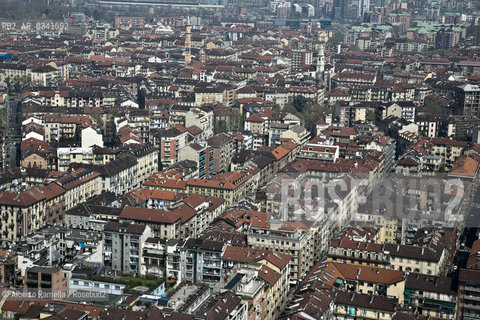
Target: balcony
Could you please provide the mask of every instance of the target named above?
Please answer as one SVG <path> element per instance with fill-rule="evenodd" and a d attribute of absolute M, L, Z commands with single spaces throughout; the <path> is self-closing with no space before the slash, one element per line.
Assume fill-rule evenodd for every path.
<path fill-rule="evenodd" d="M 221 268 L 221 263 L 217 262 L 212 262 L 204 261 L 204 266 L 210 268 Z"/>
<path fill-rule="evenodd" d="M 480 304 L 475 304 L 465 303 L 464 306 L 464 308 L 472 310 L 475 310 L 480 311 Z"/>
<path fill-rule="evenodd" d="M 465 295 L 464 298 L 464 300 L 476 301 L 480 302 L 480 296 Z"/>
<path fill-rule="evenodd" d="M 480 294 L 480 288 L 476 287 L 469 286 L 465 286 L 465 291 L 479 292 Z"/>

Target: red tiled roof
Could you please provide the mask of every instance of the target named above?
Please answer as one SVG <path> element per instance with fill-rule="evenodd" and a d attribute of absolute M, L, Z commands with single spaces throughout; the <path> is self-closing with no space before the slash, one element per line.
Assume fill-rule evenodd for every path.
<path fill-rule="evenodd" d="M 138 221 L 157 223 L 172 224 L 182 219 L 178 212 L 170 212 L 163 210 L 141 208 L 126 206 L 122 211 L 119 217 L 123 219 L 128 219 Z"/>

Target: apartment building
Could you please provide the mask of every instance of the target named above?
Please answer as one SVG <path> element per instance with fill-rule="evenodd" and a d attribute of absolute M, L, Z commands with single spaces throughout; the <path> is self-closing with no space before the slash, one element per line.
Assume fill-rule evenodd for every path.
<path fill-rule="evenodd" d="M 345 291 L 395 298 L 401 303 L 403 302 L 405 285 L 405 273 L 402 271 L 345 263 L 327 262 L 318 262 L 310 271 L 304 281 L 316 281 L 322 279 L 324 283 Z"/>
<path fill-rule="evenodd" d="M 193 108 L 186 112 L 185 117 L 185 127 L 188 128 L 192 126 L 196 126 L 202 130 L 200 140 L 205 140 L 211 138 L 214 134 L 213 130 L 214 126 L 214 114 L 213 110 L 206 108 L 200 107 L 202 108 Z"/>
<path fill-rule="evenodd" d="M 44 114 L 42 118 L 44 124 L 45 136 L 45 142 L 49 143 L 54 141 L 69 140 L 75 139 L 75 138 L 80 136 L 81 129 L 85 128 L 90 127 L 96 128 L 96 121 L 91 116 L 87 115 L 71 115 L 49 114 Z"/>
<path fill-rule="evenodd" d="M 480 111 L 480 86 L 471 84 L 465 84 L 456 88 L 457 100 L 458 103 L 463 115 L 478 116 Z"/>
<path fill-rule="evenodd" d="M 212 319 L 212 318 L 220 320 L 246 320 L 248 313 L 248 304 L 230 290 L 226 290 L 211 297 L 203 304 L 197 310 L 194 314 L 195 319 L 204 320 Z"/>
<path fill-rule="evenodd" d="M 143 29 L 145 24 L 144 18 L 140 16 L 116 16 L 115 19 L 115 28 L 119 29 L 123 28 L 127 29 L 134 28 Z"/>
<path fill-rule="evenodd" d="M 458 141 L 452 140 L 445 138 L 433 138 L 429 141 L 433 144 L 431 151 L 431 155 L 440 156 L 444 159 L 446 165 L 450 167 L 460 155 L 462 155 L 465 150 L 472 145 L 465 141 Z"/>
<path fill-rule="evenodd" d="M 280 141 L 283 133 L 288 130 L 290 125 L 285 123 L 277 122 L 275 122 L 270 125 L 268 132 L 268 146 L 275 147 L 280 144 Z"/>
<path fill-rule="evenodd" d="M 153 173 L 158 171 L 159 167 L 158 162 L 159 154 L 159 150 L 153 146 L 149 144 L 142 145 L 130 145 L 129 151 L 137 160 L 137 187 L 141 187 L 139 186 L 150 177 Z"/>
<path fill-rule="evenodd" d="M 292 54 L 290 64 L 290 69 L 293 71 L 298 71 L 299 67 L 306 65 L 310 65 L 313 64 L 313 51 L 304 49 L 294 49 L 293 51 L 292 49 Z"/>
<path fill-rule="evenodd" d="M 267 313 L 267 296 L 266 291 L 268 291 L 268 283 L 259 277 L 259 271 L 253 269 L 241 268 L 236 271 L 237 272 L 236 276 L 226 284 L 225 288 L 231 290 L 244 301 L 248 304 L 249 307 L 247 319 L 257 320 L 258 319 L 270 319 Z"/>
<path fill-rule="evenodd" d="M 340 125 L 348 127 L 352 125 L 356 122 L 365 122 L 367 115 L 367 107 L 360 105 L 351 103 L 347 101 L 342 96 L 343 100 L 336 101 L 335 106 L 335 114 L 339 119 Z M 331 101 L 336 97 L 346 95 L 346 93 L 342 90 L 338 89 L 330 94 L 330 98 L 331 104 L 335 101 Z"/>
<path fill-rule="evenodd" d="M 178 202 L 173 206 L 172 211 L 174 213 L 178 212 L 182 217 L 181 237 L 183 234 L 183 238 L 200 236 L 210 225 L 225 209 L 227 205 L 226 201 L 220 197 L 203 196 L 195 193 Z"/>
<path fill-rule="evenodd" d="M 298 221 L 281 223 L 269 223 L 269 219 L 259 218 L 259 215 L 251 224 L 247 234 L 247 240 L 249 247 L 257 249 L 267 250 L 271 250 L 278 253 L 291 255 L 290 270 L 290 283 L 293 284 L 302 279 L 313 265 L 315 260 L 319 257 L 320 251 L 316 245 L 318 245 L 317 234 L 318 236 L 320 227 L 312 224 Z"/>
<path fill-rule="evenodd" d="M 53 84 L 55 80 L 61 78 L 61 72 L 55 67 L 50 64 L 49 64 L 35 68 L 30 71 L 31 81 L 46 86 Z"/>
<path fill-rule="evenodd" d="M 459 276 L 458 294 L 456 319 L 465 319 L 474 320 L 480 319 L 480 271 L 477 267 L 477 269 L 460 269 Z"/>
<path fill-rule="evenodd" d="M 15 193 L 4 191 L 0 193 L 0 215 L 2 219 L 2 223 L 0 225 L 0 238 L 3 242 L 12 241 L 17 241 L 30 235 L 44 225 L 44 220 L 45 198 L 42 191 L 38 188 L 32 188 L 32 189 L 19 193 Z M 28 216 L 25 212 L 29 212 Z"/>
<path fill-rule="evenodd" d="M 79 168 L 55 181 L 60 186 L 66 190 L 65 197 L 65 210 L 68 210 L 83 202 L 90 197 L 100 194 L 102 189 L 101 185 L 102 181 L 101 174 L 90 169 L 83 168 Z"/>
<path fill-rule="evenodd" d="M 430 275 L 438 275 L 442 273 L 446 263 L 449 258 L 447 245 L 440 243 L 432 247 L 428 246 L 407 245 L 403 245 L 388 243 L 381 244 L 357 241 L 352 240 L 346 237 L 333 240 L 328 250 L 328 260 L 332 261 L 379 267 L 402 271 L 415 272 Z"/>
<path fill-rule="evenodd" d="M 44 217 L 46 225 L 54 226 L 64 222 L 65 218 L 65 196 L 67 192 L 64 188 L 55 183 L 51 183 L 41 188 L 45 197 L 45 212 Z"/>
<path fill-rule="evenodd" d="M 2 66 L 2 70 L 3 70 L 5 74 L 5 78 L 9 78 L 13 80 L 18 79 L 25 79 L 29 73 L 30 71 L 26 65 L 14 64 L 3 64 Z"/>
<path fill-rule="evenodd" d="M 245 118 L 244 123 L 244 130 L 249 131 L 253 134 L 260 135 L 258 136 L 263 136 L 267 135 L 271 124 L 279 122 L 282 122 L 282 118 L 275 114 L 266 112 L 264 113 L 256 113 Z"/>
<path fill-rule="evenodd" d="M 466 269 L 460 269 L 458 279 L 458 289 L 457 310 L 456 319 L 465 319 L 472 320 L 480 319 L 480 240 L 474 240 L 466 265 Z"/>
<path fill-rule="evenodd" d="M 94 170 L 99 173 L 102 179 L 100 186 L 100 191 L 110 191 L 116 194 L 124 194 L 136 187 L 140 186 L 139 179 L 138 168 L 139 168 L 137 159 L 134 155 L 127 153 L 106 164 L 89 166 Z M 154 167 L 153 168 L 146 171 L 153 171 Z M 145 172 L 143 172 L 144 176 Z"/>
<path fill-rule="evenodd" d="M 109 221 L 118 221 L 120 213 L 123 212 L 121 208 L 96 205 L 85 202 L 65 212 L 64 225 L 70 229 L 93 230 L 96 232 L 101 232 Z M 91 199 L 95 201 L 95 198 Z"/>
<path fill-rule="evenodd" d="M 63 277 L 63 269 L 55 267 L 50 267 L 34 266 L 34 267 L 27 269 L 24 281 L 24 289 L 49 289 L 53 291 L 58 290 L 65 289 L 66 285 L 65 281 Z"/>
<path fill-rule="evenodd" d="M 221 86 L 217 86 L 213 87 L 195 87 L 194 91 L 195 93 L 195 105 L 200 106 L 205 104 L 209 104 L 222 103 L 227 104 L 226 97 L 226 92 L 225 87 Z"/>
<path fill-rule="evenodd" d="M 396 311 L 397 299 L 380 296 L 357 293 L 341 291 L 339 291 L 335 299 L 335 305 L 334 314 L 336 319 L 346 320 L 354 318 L 386 320 L 392 319 Z"/>
<path fill-rule="evenodd" d="M 456 291 L 452 283 L 452 279 L 447 277 L 434 276 L 415 273 L 411 273 L 406 277 L 405 286 L 405 303 L 414 307 L 422 316 L 433 317 L 443 319 L 455 319 L 457 295 Z"/>
<path fill-rule="evenodd" d="M 178 155 L 179 151 L 188 144 L 188 132 L 186 128 L 180 125 L 176 125 L 175 127 L 168 129 L 160 131 L 159 148 L 160 146 L 160 160 L 162 165 L 166 167 L 176 163 L 178 160 Z"/>
<path fill-rule="evenodd" d="M 336 289 L 318 281 L 311 283 L 302 283 L 298 290 L 294 291 L 293 299 L 289 300 L 285 310 L 285 314 L 278 319 L 287 320 L 296 317 L 300 319 L 306 317 L 314 319 L 329 319 L 333 317 L 335 306 L 334 301 L 336 294 Z M 316 306 L 313 308 L 310 306 Z"/>
<path fill-rule="evenodd" d="M 191 106 L 181 105 L 174 105 L 170 108 L 169 117 L 169 125 L 172 126 L 176 126 L 178 125 L 185 126 L 185 121 L 186 113 L 190 110 Z"/>
<path fill-rule="evenodd" d="M 398 223 L 396 217 L 388 217 L 379 214 L 377 215 L 370 213 L 366 206 L 359 206 L 356 216 L 355 220 L 358 222 L 363 222 L 368 223 L 376 228 L 378 236 L 376 242 L 380 244 L 387 243 L 396 243 L 397 239 L 397 235 L 400 234 Z"/>
<path fill-rule="evenodd" d="M 174 213 L 162 210 L 134 207 L 126 206 L 119 215 L 120 222 L 134 222 L 140 224 L 146 224 L 152 229 L 153 233 L 152 237 L 163 239 L 175 239 L 179 236 L 181 221 L 181 217 L 178 213 Z"/>
<path fill-rule="evenodd" d="M 376 76 L 372 74 L 359 73 L 355 73 L 349 72 L 344 71 L 332 77 L 332 87 L 340 87 L 345 86 L 349 87 L 356 86 L 373 86 L 376 81 Z"/>
<path fill-rule="evenodd" d="M 216 174 L 228 171 L 230 167 L 231 159 L 234 154 L 233 141 L 232 137 L 224 133 L 221 133 L 207 140 L 208 146 L 212 149 L 213 155 L 212 159 L 213 161 L 213 173 Z"/>
<path fill-rule="evenodd" d="M 224 274 L 222 262 L 222 258 L 226 245 L 224 242 L 197 238 L 188 238 L 184 243 L 179 245 L 181 268 L 181 277 L 183 281 L 195 284 L 203 283 L 212 286 L 222 284 L 224 280 Z"/>
<path fill-rule="evenodd" d="M 187 146 L 186 146 L 179 151 L 179 161 L 188 160 L 192 161 L 196 164 L 196 168 L 198 172 L 196 175 L 196 178 L 203 179 L 209 179 L 213 173 L 213 164 L 214 162 L 213 149 L 205 143 L 193 143 Z"/>
<path fill-rule="evenodd" d="M 224 199 L 230 205 L 240 200 L 247 190 L 246 185 L 252 174 L 237 171 L 235 172 L 228 172 L 218 175 L 211 179 L 189 179 L 186 184 L 186 192 L 190 194 L 198 193 L 204 196 L 210 196 Z"/>
<path fill-rule="evenodd" d="M 236 271 L 240 268 L 244 269 L 255 270 L 256 276 L 265 282 L 268 286 L 264 290 L 266 304 L 261 308 L 254 306 L 255 309 L 263 314 L 262 319 L 277 319 L 284 308 L 290 287 L 290 267 L 291 255 L 259 249 L 231 246 L 227 246 L 223 255 L 223 260 L 224 270 L 226 277 L 231 279 L 227 287 L 235 282 L 238 278 Z"/>
<path fill-rule="evenodd" d="M 93 148 L 75 148 L 65 147 L 63 148 L 57 148 L 57 167 L 59 171 L 64 171 L 64 172 L 68 171 L 70 164 L 77 163 L 94 164 L 94 155 Z"/>
<path fill-rule="evenodd" d="M 289 139 L 293 140 L 297 144 L 301 146 L 305 145 L 310 139 L 310 132 L 307 131 L 303 126 L 299 125 L 291 125 L 288 130 L 284 131 L 281 135 L 281 139 Z"/>
<path fill-rule="evenodd" d="M 152 275 L 164 278 L 169 281 L 174 281 L 179 284 L 182 280 L 181 275 L 180 252 L 178 248 L 179 241 L 175 239 L 168 239 L 168 240 L 157 238 L 149 238 L 145 241 L 142 256 L 142 264 L 140 274 L 145 275 Z"/>
<path fill-rule="evenodd" d="M 106 268 L 124 273 L 141 273 L 142 265 L 142 255 L 146 240 L 154 235 L 149 226 L 144 224 L 129 223 L 127 222 L 122 223 L 111 221 L 105 225 L 103 233 L 103 242 L 104 250 L 103 261 Z"/>

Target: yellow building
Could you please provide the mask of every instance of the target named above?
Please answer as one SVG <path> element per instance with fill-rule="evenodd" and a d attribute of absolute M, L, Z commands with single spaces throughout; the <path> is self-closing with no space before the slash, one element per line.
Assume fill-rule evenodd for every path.
<path fill-rule="evenodd" d="M 190 194 L 198 193 L 204 196 L 211 196 L 225 199 L 228 204 L 230 205 L 237 202 L 242 198 L 246 191 L 247 180 L 251 178 L 252 173 L 236 172 L 228 172 L 215 176 L 215 179 L 191 179 L 187 181 L 186 188 L 186 192 Z"/>
<path fill-rule="evenodd" d="M 337 319 L 345 319 L 349 318 L 364 319 L 387 320 L 392 319 L 395 313 L 397 304 L 397 299 L 380 296 L 363 294 L 351 292 L 339 291 L 336 298 L 335 305 L 336 306 L 334 312 Z"/>
<path fill-rule="evenodd" d="M 44 226 L 44 221 L 43 217 L 45 208 L 45 196 L 40 188 L 35 187 L 23 192 L 17 193 L 9 192 L 5 191 L 0 193 L 0 212 L 2 219 L 2 223 L 0 223 L 0 240 L 16 241 L 24 238 Z"/>
<path fill-rule="evenodd" d="M 101 188 L 102 178 L 98 172 L 95 172 L 89 169 L 80 168 L 73 172 L 64 176 L 56 181 L 56 183 L 63 187 L 66 191 L 65 196 L 65 210 L 68 210 L 83 202 L 87 199 L 101 193 Z"/>

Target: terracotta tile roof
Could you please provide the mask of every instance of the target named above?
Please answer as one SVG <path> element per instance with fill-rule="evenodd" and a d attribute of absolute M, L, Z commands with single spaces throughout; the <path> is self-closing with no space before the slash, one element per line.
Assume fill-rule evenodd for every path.
<path fill-rule="evenodd" d="M 470 269 L 479 269 L 480 271 L 480 240 L 476 240 L 473 244 L 469 256 L 466 267 Z"/>
<path fill-rule="evenodd" d="M 402 271 L 380 268 L 375 267 L 365 266 L 343 263 L 337 263 L 333 262 L 334 266 L 338 269 L 343 278 L 349 280 L 355 280 L 374 283 L 379 283 L 389 285 L 394 284 L 400 282 L 404 280 L 404 272 Z"/>
<path fill-rule="evenodd" d="M 157 172 L 153 174 L 149 177 L 147 179 L 143 184 L 144 186 L 151 187 L 164 188 L 184 190 L 186 188 L 187 182 L 182 179 L 184 175 L 174 170 L 165 171 Z"/>
<path fill-rule="evenodd" d="M 342 305 L 363 308 L 368 309 L 379 310 L 394 313 L 398 302 L 397 298 L 390 298 L 382 296 L 364 294 L 341 291 L 338 291 L 337 295 L 335 300 L 337 305 Z"/>
<path fill-rule="evenodd" d="M 61 195 L 67 192 L 66 191 L 63 187 L 62 187 L 55 183 L 51 183 L 47 185 L 40 188 L 43 192 L 47 201 L 48 201 Z"/>
<path fill-rule="evenodd" d="M 266 282 L 272 287 L 280 280 L 281 276 L 282 275 L 269 267 L 265 265 L 261 265 L 263 266 L 258 270 L 258 277 L 265 281 Z"/>
<path fill-rule="evenodd" d="M 279 253 L 268 250 L 257 249 L 244 247 L 232 246 L 227 246 L 223 255 L 223 260 L 231 261 L 241 263 L 247 263 L 260 262 L 263 260 L 267 261 L 275 266 L 281 270 L 287 266 L 291 259 L 291 256 L 287 254 Z"/>
<path fill-rule="evenodd" d="M 21 144 L 21 151 L 25 151 L 42 149 L 47 150 L 54 150 L 54 148 L 47 143 L 40 140 L 38 140 L 34 138 L 29 138 L 27 139 L 22 141 Z"/>
<path fill-rule="evenodd" d="M 223 219 L 230 222 L 238 228 L 245 224 L 251 225 L 251 226 L 259 228 L 269 228 L 268 222 L 270 219 L 271 214 L 266 212 L 248 211 L 241 210 L 231 209 L 222 214 L 221 217 Z"/>
<path fill-rule="evenodd" d="M 187 132 L 187 128 L 184 128 L 186 127 L 180 125 L 176 125 L 175 127 L 167 129 L 162 130 L 162 137 L 176 137 L 186 132 Z"/>
<path fill-rule="evenodd" d="M 193 125 L 187 128 L 187 129 L 190 134 L 194 136 L 201 134 L 203 131 L 202 129 L 195 125 Z"/>
<path fill-rule="evenodd" d="M 134 207 L 126 206 L 123 210 L 119 217 L 122 219 L 127 219 L 136 221 L 140 221 L 148 223 L 155 223 L 172 224 L 180 220 L 182 218 L 178 212 L 170 212 L 163 210 L 151 209 Z"/>
<path fill-rule="evenodd" d="M 0 205 L 4 205 L 18 207 L 28 207 L 47 198 L 41 189 L 36 187 L 34 187 L 28 190 L 18 193 L 14 193 L 6 191 L 0 192 Z"/>
<path fill-rule="evenodd" d="M 321 131 L 321 134 L 328 137 L 328 136 L 347 137 L 354 136 L 357 134 L 354 127 L 333 127 L 331 126 Z"/>
<path fill-rule="evenodd" d="M 129 192 L 128 192 L 126 196 L 130 196 L 128 195 L 134 196 L 144 201 L 148 201 L 150 199 L 154 199 L 162 200 L 171 201 L 175 200 L 175 192 L 167 190 L 147 189 L 136 189 Z"/>
<path fill-rule="evenodd" d="M 183 204 L 171 211 L 171 213 L 173 213 L 176 215 L 180 216 L 182 224 L 188 221 L 194 217 L 197 213 L 197 211 L 193 208 L 186 204 Z"/>
<path fill-rule="evenodd" d="M 278 160 L 279 160 L 285 156 L 289 153 L 289 150 L 280 145 L 273 150 L 272 149 L 272 153 L 277 161 Z"/>
<path fill-rule="evenodd" d="M 235 171 L 237 172 L 228 172 L 220 174 L 215 176 L 211 179 L 189 179 L 187 182 L 187 186 L 198 187 L 214 188 L 228 190 L 234 190 L 240 186 L 244 182 L 250 177 L 247 173 L 241 172 Z"/>
<path fill-rule="evenodd" d="M 83 183 L 87 182 L 96 178 L 100 176 L 100 172 L 91 171 L 90 169 L 80 168 L 54 181 L 65 189 L 69 190 L 74 188 Z"/>
<path fill-rule="evenodd" d="M 26 313 L 31 306 L 35 305 L 39 305 L 43 307 L 48 304 L 56 305 L 60 305 L 72 310 L 83 312 L 87 312 L 89 317 L 93 318 L 93 319 L 97 318 L 100 313 L 104 310 L 104 307 L 100 306 L 79 304 L 61 301 L 46 300 L 42 300 L 30 301 L 25 299 L 19 300 L 9 300 L 8 298 L 2 306 L 0 310 L 21 313 Z"/>
<path fill-rule="evenodd" d="M 457 177 L 470 177 L 472 178 L 476 176 L 480 163 L 472 158 L 473 157 L 463 155 L 463 156 L 458 157 L 449 173 L 448 172 L 448 176 Z"/>

